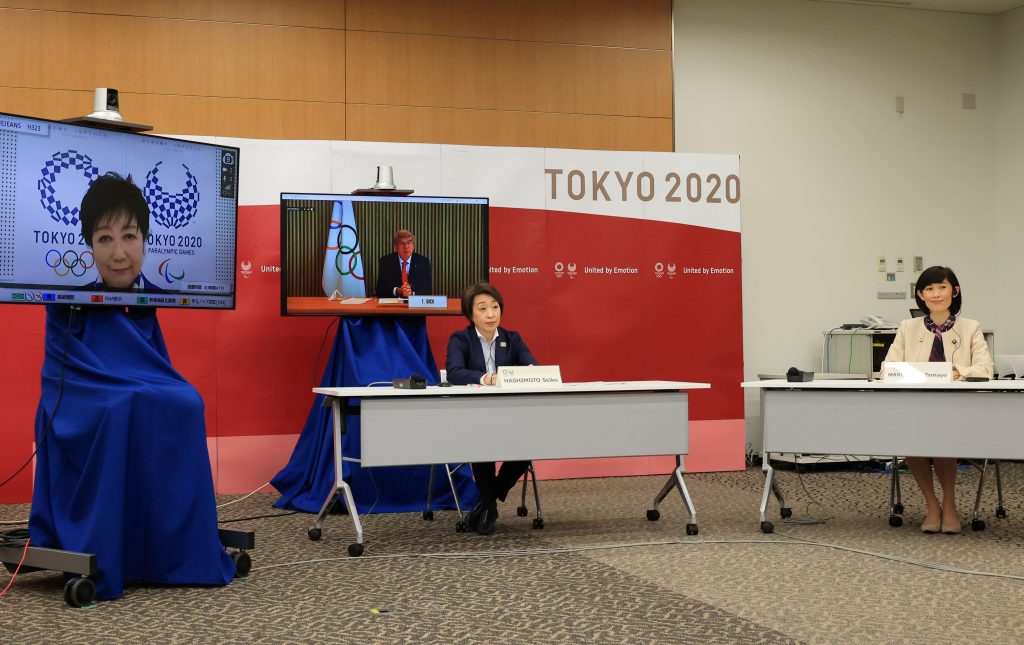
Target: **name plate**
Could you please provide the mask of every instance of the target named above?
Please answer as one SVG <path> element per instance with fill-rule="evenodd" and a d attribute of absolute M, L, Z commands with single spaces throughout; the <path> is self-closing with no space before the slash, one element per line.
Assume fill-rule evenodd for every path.
<path fill-rule="evenodd" d="M 952 363 L 948 362 L 885 362 L 881 380 L 885 383 L 928 383 L 947 384 L 953 382 L 952 372 L 953 368 Z"/>
<path fill-rule="evenodd" d="M 441 295 L 419 296 L 413 295 L 408 297 L 408 306 L 411 308 L 447 308 L 448 304 L 447 296 Z"/>
<path fill-rule="evenodd" d="M 502 366 L 498 368 L 496 386 L 509 388 L 524 387 L 559 387 L 562 383 L 559 366 Z"/>

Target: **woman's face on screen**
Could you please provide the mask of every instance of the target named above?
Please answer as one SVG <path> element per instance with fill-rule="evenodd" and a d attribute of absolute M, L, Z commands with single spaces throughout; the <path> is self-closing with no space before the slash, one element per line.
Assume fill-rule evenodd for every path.
<path fill-rule="evenodd" d="M 130 288 L 141 271 L 144 251 L 143 239 L 136 221 L 131 215 L 122 212 L 107 214 L 101 218 L 94 229 L 91 244 L 97 268 L 105 285 L 114 288 Z"/>
<path fill-rule="evenodd" d="M 930 284 L 926 286 L 922 290 L 918 291 L 918 295 L 926 304 L 930 313 L 936 314 L 948 311 L 951 306 L 953 298 L 957 293 L 959 289 L 953 287 L 947 278 L 944 282 Z"/>
<path fill-rule="evenodd" d="M 480 294 L 474 297 L 472 309 L 472 321 L 476 328 L 487 335 L 491 335 L 497 328 L 500 322 L 501 316 L 501 308 L 496 299 L 489 295 L 485 294 Z"/>

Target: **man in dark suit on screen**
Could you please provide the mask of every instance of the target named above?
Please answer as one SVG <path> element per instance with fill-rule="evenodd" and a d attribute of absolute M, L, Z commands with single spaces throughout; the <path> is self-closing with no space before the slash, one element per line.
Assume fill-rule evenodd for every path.
<path fill-rule="evenodd" d="M 393 236 L 393 244 L 395 251 L 380 258 L 375 292 L 378 298 L 408 297 L 412 295 L 429 295 L 433 293 L 431 264 L 428 258 L 415 252 L 415 236 L 410 231 L 402 229 L 395 232 Z"/>

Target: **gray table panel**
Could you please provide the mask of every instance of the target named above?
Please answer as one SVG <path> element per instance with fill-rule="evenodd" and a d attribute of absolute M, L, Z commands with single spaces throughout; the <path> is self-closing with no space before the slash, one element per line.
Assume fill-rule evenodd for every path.
<path fill-rule="evenodd" d="M 763 393 L 764 452 L 794 452 L 810 454 L 858 454 L 973 458 L 1024 459 L 1024 397 L 1018 392 L 895 390 L 798 390 L 764 389 Z"/>
<path fill-rule="evenodd" d="M 685 455 L 688 451 L 688 397 L 686 392 L 620 392 L 605 394 L 578 394 L 453 397 L 448 398 L 426 397 L 414 401 L 388 398 L 363 399 L 362 404 L 361 462 L 364 467 L 485 461 L 664 455 Z"/>

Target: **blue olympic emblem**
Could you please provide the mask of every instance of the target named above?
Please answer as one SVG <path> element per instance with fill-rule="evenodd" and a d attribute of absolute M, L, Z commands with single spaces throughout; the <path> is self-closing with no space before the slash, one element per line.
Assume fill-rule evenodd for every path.
<path fill-rule="evenodd" d="M 54 153 L 41 170 L 42 178 L 38 180 L 37 185 L 40 195 L 40 200 L 43 207 L 54 221 L 74 226 L 79 224 L 79 205 L 66 205 L 58 199 L 55 185 L 58 175 L 67 170 L 75 170 L 82 173 L 89 185 L 100 175 L 99 170 L 94 166 L 90 157 L 74 150 Z"/>
<path fill-rule="evenodd" d="M 188 224 L 198 211 L 200 194 L 197 180 L 186 164 L 181 164 L 185 171 L 186 178 L 185 185 L 181 191 L 176 193 L 171 193 L 165 190 L 160 182 L 159 172 L 164 161 L 160 161 L 147 174 L 143 194 L 150 207 L 153 218 L 159 224 L 165 227 L 174 229 L 181 228 Z"/>
<path fill-rule="evenodd" d="M 66 276 L 70 273 L 76 277 L 81 277 L 96 264 L 94 258 L 92 251 L 85 251 L 80 254 L 73 250 L 68 250 L 62 253 L 56 249 L 49 249 L 45 255 L 45 261 L 47 266 L 53 269 L 55 274 L 60 277 Z"/>

